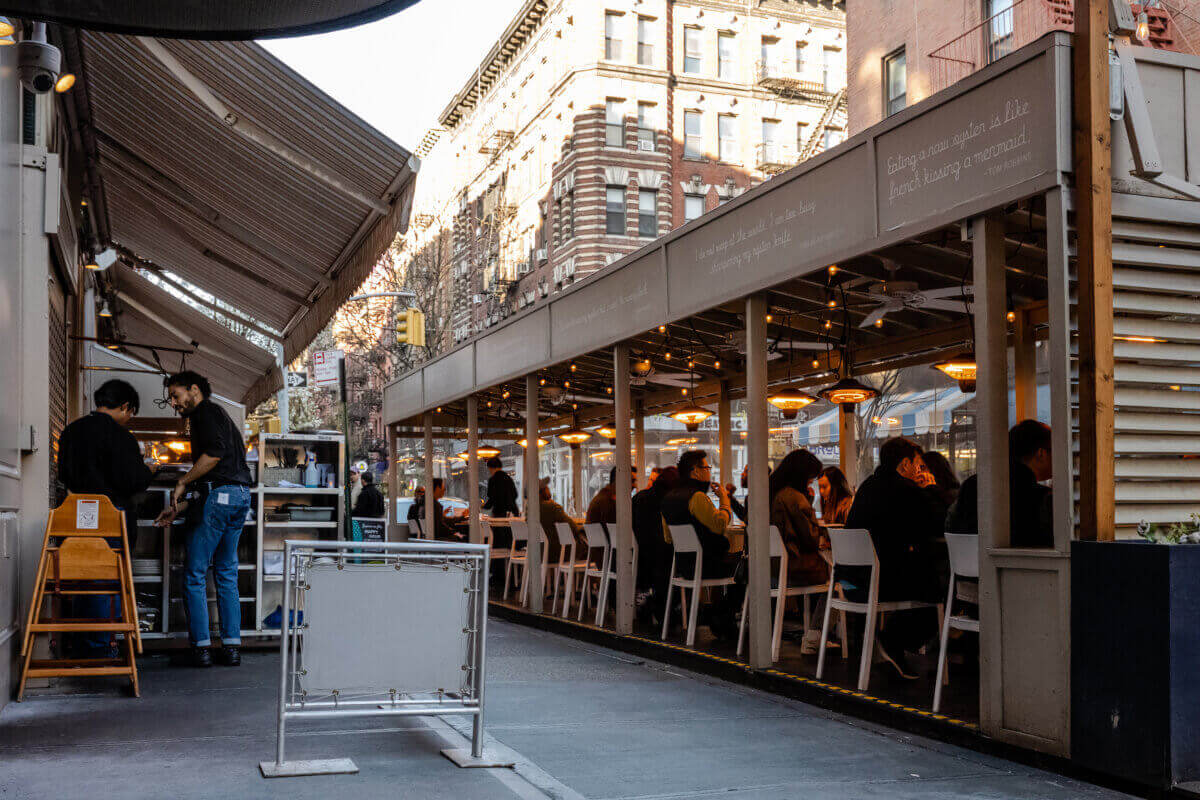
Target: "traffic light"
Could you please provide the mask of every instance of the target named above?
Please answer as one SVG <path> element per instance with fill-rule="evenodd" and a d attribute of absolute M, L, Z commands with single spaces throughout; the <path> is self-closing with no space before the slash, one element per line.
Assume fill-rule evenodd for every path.
<path fill-rule="evenodd" d="M 419 347 L 424 347 L 426 343 L 425 330 L 425 316 L 419 309 L 411 308 L 405 310 L 400 316 L 397 323 L 397 341 Z"/>

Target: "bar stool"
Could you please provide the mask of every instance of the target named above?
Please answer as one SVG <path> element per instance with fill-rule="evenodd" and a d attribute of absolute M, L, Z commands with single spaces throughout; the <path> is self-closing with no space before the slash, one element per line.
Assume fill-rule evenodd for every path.
<path fill-rule="evenodd" d="M 685 614 L 684 620 L 687 634 L 686 641 L 687 646 L 692 647 L 694 643 L 700 595 L 702 589 L 734 584 L 734 579 L 730 577 L 703 579 L 703 552 L 697 534 L 691 525 L 669 525 L 668 529 L 672 538 L 673 554 L 664 613 L 661 640 L 665 641 L 668 633 L 671 604 L 671 597 L 674 587 L 679 586 L 681 593 L 681 613 Z M 691 577 L 676 577 L 676 567 L 678 554 L 694 554 L 694 569 Z M 690 610 L 687 602 L 686 591 L 689 587 L 692 592 Z"/>
<path fill-rule="evenodd" d="M 980 620 L 964 616 L 956 616 L 951 613 L 955 599 L 978 603 L 977 586 L 974 592 L 961 590 L 957 583 L 959 578 L 979 578 L 979 539 L 978 535 L 945 533 L 949 556 L 950 578 L 943 620 L 932 711 L 939 712 L 943 685 L 949 682 L 947 666 L 947 648 L 950 630 L 955 629 L 980 634 Z"/>
<path fill-rule="evenodd" d="M 770 590 L 770 597 L 776 599 L 774 614 L 772 637 L 772 662 L 779 661 L 783 622 L 788 597 L 803 596 L 803 614 L 804 630 L 808 630 L 810 622 L 809 601 L 812 596 L 828 592 L 829 582 L 823 584 L 792 587 L 788 586 L 788 553 L 777 526 L 770 525 L 770 558 L 779 560 L 779 570 L 775 587 Z M 744 648 L 749 595 L 747 591 L 743 604 L 738 639 L 737 656 L 741 657 Z"/>

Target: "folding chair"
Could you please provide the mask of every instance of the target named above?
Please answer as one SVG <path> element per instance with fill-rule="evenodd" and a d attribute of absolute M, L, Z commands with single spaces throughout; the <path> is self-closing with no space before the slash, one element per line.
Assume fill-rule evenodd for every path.
<path fill-rule="evenodd" d="M 668 528 L 672 538 L 673 554 L 665 605 L 661 640 L 666 641 L 669 625 L 672 591 L 677 585 L 681 590 L 681 613 L 685 614 L 684 619 L 687 633 L 686 644 L 690 647 L 694 645 L 700 595 L 701 589 L 732 585 L 735 580 L 731 577 L 703 579 L 703 552 L 697 534 L 691 525 L 670 525 Z M 694 569 L 691 577 L 677 577 L 675 573 L 679 554 L 694 554 Z M 690 611 L 688 606 L 686 592 L 687 588 L 692 590 Z"/>
<path fill-rule="evenodd" d="M 134 696 L 140 696 L 135 654 L 142 650 L 124 514 L 102 495 L 70 494 L 61 505 L 49 514 L 22 643 L 22 667 L 17 699 L 22 700 L 28 678 L 82 676 L 129 676 Z M 77 659 L 62 658 L 33 660 L 36 635 L 54 633 L 123 633 L 122 655 L 115 658 Z M 47 599 L 89 595 L 120 598 L 121 616 L 102 621 L 58 616 L 53 608 L 44 610 Z M 117 547 L 111 547 L 104 539 L 118 539 Z"/>
<path fill-rule="evenodd" d="M 949 682 L 947 666 L 947 647 L 951 628 L 978 634 L 980 630 L 980 620 L 964 616 L 951 615 L 955 599 L 978 603 L 978 592 L 961 591 L 957 583 L 959 578 L 979 578 L 979 535 L 945 533 L 949 553 L 950 577 L 943 620 L 933 703 L 933 712 L 939 712 L 943 685 Z"/>
<path fill-rule="evenodd" d="M 772 661 L 779 661 L 783 622 L 788 597 L 803 596 L 803 622 L 806 633 L 810 626 L 810 616 L 809 601 L 812 596 L 828 592 L 829 584 L 825 584 L 792 587 L 788 586 L 788 552 L 777 527 L 773 525 L 770 528 L 770 558 L 779 560 L 779 570 L 775 588 L 771 588 L 770 597 L 776 600 L 772 634 Z M 741 657 L 745 641 L 749 594 L 747 591 L 743 604 L 738 639 L 737 656 Z"/>
<path fill-rule="evenodd" d="M 846 613 L 865 614 L 866 620 L 857 689 L 865 692 L 869 684 L 871 661 L 873 657 L 879 613 L 924 608 L 937 608 L 938 604 L 919 601 L 878 601 L 879 563 L 870 533 L 864 529 L 830 530 L 832 550 L 832 570 L 840 566 L 870 567 L 868 598 L 866 603 L 851 602 L 835 595 L 836 575 L 829 584 L 817 666 L 816 679 L 822 679 L 831 612 L 836 610 Z M 843 628 L 842 658 L 848 657 Z"/>

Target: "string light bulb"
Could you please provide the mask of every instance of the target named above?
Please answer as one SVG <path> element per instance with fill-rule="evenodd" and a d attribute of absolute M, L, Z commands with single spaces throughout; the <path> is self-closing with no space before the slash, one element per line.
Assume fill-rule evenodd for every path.
<path fill-rule="evenodd" d="M 825 330 L 830 330 L 832 327 L 832 321 L 830 320 L 826 320 L 823 326 Z"/>
<path fill-rule="evenodd" d="M 817 359 L 813 359 L 811 363 L 812 366 L 815 370 L 815 368 L 819 368 L 819 360 Z"/>
<path fill-rule="evenodd" d="M 664 354 L 664 359 L 668 361 L 670 361 L 672 357 L 671 353 L 669 351 Z"/>
<path fill-rule="evenodd" d="M 570 371 L 575 373 L 577 369 L 577 365 L 575 363 L 571 363 L 569 367 Z"/>
<path fill-rule="evenodd" d="M 1144 42 L 1148 40 L 1150 32 L 1148 15 L 1144 9 L 1139 12 L 1137 17 L 1135 33 L 1137 39 Z"/>
<path fill-rule="evenodd" d="M 836 274 L 839 270 L 839 268 L 836 264 L 828 266 L 828 274 L 832 276 Z"/>
<path fill-rule="evenodd" d="M 1007 311 L 1006 318 L 1009 323 L 1015 322 L 1016 316 L 1015 311 Z"/>

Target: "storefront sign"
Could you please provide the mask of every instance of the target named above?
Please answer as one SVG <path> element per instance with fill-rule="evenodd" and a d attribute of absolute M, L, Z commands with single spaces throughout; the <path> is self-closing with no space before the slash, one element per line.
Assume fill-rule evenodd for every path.
<path fill-rule="evenodd" d="M 386 518 L 352 518 L 352 540 L 358 542 L 386 542 Z"/>

